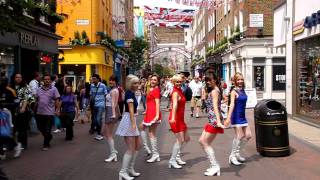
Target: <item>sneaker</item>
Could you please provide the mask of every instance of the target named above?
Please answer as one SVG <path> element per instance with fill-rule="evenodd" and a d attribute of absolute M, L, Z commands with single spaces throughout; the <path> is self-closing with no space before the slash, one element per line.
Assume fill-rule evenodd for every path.
<path fill-rule="evenodd" d="M 21 143 L 18 143 L 16 147 L 14 149 L 15 152 L 13 156 L 14 158 L 18 158 L 20 155 L 22 150 L 21 147 Z"/>
<path fill-rule="evenodd" d="M 193 113 L 191 113 L 190 116 L 193 117 Z"/>
<path fill-rule="evenodd" d="M 99 135 L 98 135 L 94 138 L 99 141 L 100 141 L 104 139 L 103 136 Z"/>
<path fill-rule="evenodd" d="M 196 114 L 196 118 L 199 118 L 199 114 Z"/>
<path fill-rule="evenodd" d="M 44 147 L 43 146 L 42 151 L 48 151 L 49 149 L 49 147 Z"/>
<path fill-rule="evenodd" d="M 62 131 L 59 129 L 57 129 L 52 132 L 54 133 L 60 133 Z"/>
<path fill-rule="evenodd" d="M 0 155 L 0 160 L 5 160 L 6 158 L 6 154 L 2 154 L 4 155 Z"/>

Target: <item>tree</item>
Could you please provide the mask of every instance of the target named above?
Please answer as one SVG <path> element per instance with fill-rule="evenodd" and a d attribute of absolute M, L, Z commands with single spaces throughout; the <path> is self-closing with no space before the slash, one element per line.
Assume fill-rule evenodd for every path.
<path fill-rule="evenodd" d="M 157 75 L 162 76 L 163 76 L 163 70 L 164 70 L 163 66 L 159 64 L 155 64 L 154 67 L 154 71 Z"/>
<path fill-rule="evenodd" d="M 149 49 L 148 48 L 148 42 L 144 40 L 144 39 L 140 37 L 135 37 L 131 42 L 131 47 L 128 49 L 124 49 L 124 50 L 129 57 L 129 64 L 131 68 L 135 71 L 141 68 L 144 63 L 145 63 L 144 54 L 145 50 Z"/>

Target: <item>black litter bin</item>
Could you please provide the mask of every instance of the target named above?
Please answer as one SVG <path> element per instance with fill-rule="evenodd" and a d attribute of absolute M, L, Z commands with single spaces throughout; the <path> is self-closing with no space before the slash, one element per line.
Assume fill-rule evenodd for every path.
<path fill-rule="evenodd" d="M 257 150 L 262 156 L 275 157 L 287 156 L 290 155 L 289 139 L 288 130 L 287 115 L 286 108 L 280 103 L 276 101 L 271 99 L 269 99 L 260 101 L 255 107 L 254 110 L 255 127 L 256 137 L 256 146 Z"/>

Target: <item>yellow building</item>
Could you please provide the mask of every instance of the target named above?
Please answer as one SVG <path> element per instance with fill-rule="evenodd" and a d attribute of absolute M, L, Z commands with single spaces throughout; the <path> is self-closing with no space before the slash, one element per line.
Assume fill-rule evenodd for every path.
<path fill-rule="evenodd" d="M 65 74 L 71 80 L 75 80 L 74 87 L 78 83 L 80 79 L 84 79 L 88 82 L 92 73 L 98 73 L 102 79 L 108 79 L 113 72 L 113 51 L 112 51 L 104 46 L 99 45 L 101 34 L 106 34 L 111 37 L 112 35 L 112 0 L 86 0 L 82 1 L 76 0 L 66 0 L 62 1 L 57 1 L 57 13 L 67 14 L 67 17 L 63 23 L 57 25 L 57 34 L 63 37 L 63 39 L 59 41 L 59 48 L 61 52 L 60 56 L 64 58 L 59 64 L 59 73 Z M 80 34 L 85 31 L 89 39 L 90 45 L 76 46 L 71 46 L 70 41 L 74 39 L 74 35 L 77 30 Z"/>

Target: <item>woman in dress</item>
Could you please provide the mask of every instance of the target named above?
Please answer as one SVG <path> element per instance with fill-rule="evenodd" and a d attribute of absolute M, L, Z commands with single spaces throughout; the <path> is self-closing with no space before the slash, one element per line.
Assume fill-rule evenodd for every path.
<path fill-rule="evenodd" d="M 147 128 L 149 128 L 149 134 L 152 152 L 152 157 L 146 161 L 150 163 L 160 161 L 160 158 L 157 146 L 157 142 L 156 131 L 158 125 L 161 121 L 160 102 L 161 94 L 159 86 L 159 77 L 156 75 L 152 75 L 151 80 L 150 79 L 151 86 L 149 94 L 147 95 L 146 106 L 146 113 L 144 119 L 142 123 L 141 132 L 141 138 L 145 149 L 148 153 L 150 150 L 147 141 L 147 136 L 145 130 Z"/>
<path fill-rule="evenodd" d="M 231 127 L 233 127 L 235 131 L 235 137 L 233 140 L 231 153 L 229 157 L 229 163 L 232 164 L 237 165 L 241 165 L 246 159 L 241 156 L 240 152 L 251 137 L 251 131 L 247 120 L 245 115 L 245 111 L 247 99 L 247 96 L 244 90 L 245 85 L 244 84 L 244 79 L 242 74 L 240 73 L 236 73 L 233 78 L 234 87 L 232 91 L 231 90 L 230 101 L 230 106 L 227 118 L 225 124 L 227 125 L 231 123 Z"/>
<path fill-rule="evenodd" d="M 176 138 L 176 142 L 173 147 L 171 157 L 169 161 L 169 168 L 171 168 L 180 169 L 185 162 L 179 163 L 179 160 L 177 160 L 178 155 L 180 151 L 181 150 L 182 150 L 184 145 L 190 140 L 190 137 L 188 133 L 186 124 L 184 120 L 184 116 L 185 110 L 186 99 L 183 92 L 181 88 L 181 86 L 183 82 L 183 77 L 180 75 L 175 75 L 172 77 L 172 81 L 174 85 L 171 97 L 172 107 L 170 111 L 169 120 L 170 127 Z"/>
<path fill-rule="evenodd" d="M 216 160 L 213 148 L 211 146 L 212 142 L 216 139 L 217 134 L 221 134 L 224 133 L 222 122 L 221 107 L 222 93 L 220 87 L 218 78 L 214 75 L 205 78 L 206 86 L 207 86 L 206 93 L 206 105 L 208 113 L 208 118 L 209 122 L 205 125 L 201 136 L 200 137 L 199 142 L 203 148 L 203 149 L 207 155 L 208 158 L 210 163 L 210 167 L 204 174 L 204 175 L 209 176 L 213 176 L 215 175 L 220 176 L 220 166 Z"/>
<path fill-rule="evenodd" d="M 125 110 L 122 116 L 122 120 L 121 120 L 117 129 L 116 134 L 123 137 L 128 148 L 123 157 L 122 167 L 119 173 L 119 180 L 123 179 L 128 180 L 133 180 L 135 177 L 140 176 L 140 173 L 135 172 L 134 168 L 135 160 L 137 156 L 141 144 L 139 136 L 139 131 L 137 127 L 136 119 L 137 107 L 137 101 L 135 97 L 135 92 L 138 88 L 139 84 L 139 78 L 133 75 L 128 75 L 126 79 L 125 105 Z M 130 173 L 133 177 L 129 176 Z"/>
<path fill-rule="evenodd" d="M 64 91 L 61 97 L 61 113 L 60 118 L 66 129 L 66 133 L 65 140 L 68 141 L 72 141 L 74 136 L 73 129 L 74 123 L 73 119 L 74 120 L 76 113 L 76 109 L 78 113 L 79 111 L 79 107 L 77 101 L 76 95 L 72 92 L 72 87 L 70 84 L 66 86 Z"/>
<path fill-rule="evenodd" d="M 120 110 L 118 104 L 119 92 L 117 86 L 117 80 L 116 76 L 112 75 L 109 79 L 109 86 L 111 89 L 107 95 L 106 96 L 106 103 L 105 122 L 105 127 L 106 133 L 105 133 L 108 144 L 109 145 L 110 153 L 109 157 L 104 161 L 107 162 L 117 161 L 117 155 L 118 151 L 115 148 L 113 136 L 114 128 L 119 119 L 120 114 Z"/>

